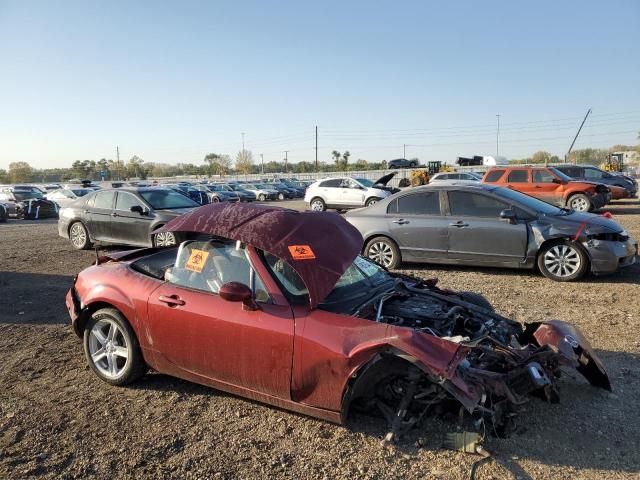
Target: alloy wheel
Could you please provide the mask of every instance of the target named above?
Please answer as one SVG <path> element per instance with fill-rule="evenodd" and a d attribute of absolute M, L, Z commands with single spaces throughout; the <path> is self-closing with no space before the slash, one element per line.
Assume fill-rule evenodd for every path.
<path fill-rule="evenodd" d="M 71 227 L 70 234 L 70 238 L 72 243 L 76 248 L 80 249 L 84 247 L 86 243 L 87 239 L 87 234 L 85 228 L 80 223 L 76 223 Z"/>
<path fill-rule="evenodd" d="M 544 256 L 544 265 L 549 272 L 558 277 L 568 277 L 573 275 L 581 268 L 582 259 L 574 247 L 567 245 L 556 245 L 547 251 Z"/>
<path fill-rule="evenodd" d="M 161 247 L 174 246 L 176 243 L 175 235 L 170 232 L 161 232 L 156 234 L 154 238 L 154 242 L 156 247 Z"/>
<path fill-rule="evenodd" d="M 320 200 L 314 200 L 311 204 L 311 210 L 314 211 L 324 211 L 324 203 Z"/>
<path fill-rule="evenodd" d="M 589 203 L 586 199 L 582 197 L 577 197 L 579 198 L 572 199 L 571 202 L 571 208 L 576 211 L 580 212 L 584 212 L 589 210 Z"/>
<path fill-rule="evenodd" d="M 102 375 L 110 379 L 115 379 L 122 375 L 127 365 L 130 355 L 130 349 L 125 336 L 116 322 L 110 319 L 102 319 L 96 323 L 90 331 L 88 344 L 90 357 L 92 362 Z"/>
<path fill-rule="evenodd" d="M 394 253 L 390 245 L 384 242 L 376 242 L 371 244 L 367 256 L 371 259 L 387 268 L 393 263 L 394 257 L 393 259 Z"/>

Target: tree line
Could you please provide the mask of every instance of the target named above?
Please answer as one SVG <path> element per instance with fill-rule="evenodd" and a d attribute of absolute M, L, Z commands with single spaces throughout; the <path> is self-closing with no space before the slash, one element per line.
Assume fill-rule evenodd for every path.
<path fill-rule="evenodd" d="M 36 183 L 59 182 L 81 179 L 112 181 L 119 180 L 187 176 L 205 177 L 244 174 L 257 174 L 288 173 L 292 174 L 311 173 L 316 171 L 315 162 L 307 161 L 288 163 L 281 161 L 256 162 L 251 151 L 244 149 L 238 152 L 234 161 L 229 154 L 208 153 L 201 164 L 189 163 L 180 163 L 172 164 L 156 162 L 148 162 L 135 155 L 126 162 L 103 158 L 99 160 L 75 160 L 69 168 L 53 168 L 37 169 L 32 167 L 26 162 L 11 162 L 7 171 L 0 168 L 0 183 Z M 387 168 L 387 161 L 372 162 L 362 159 L 349 163 L 350 152 L 333 152 L 334 162 L 318 161 L 319 172 L 341 171 L 380 170 Z"/>
<path fill-rule="evenodd" d="M 209 177 L 242 174 L 266 174 L 281 173 L 300 174 L 316 172 L 315 161 L 303 161 L 285 164 L 285 161 L 256 161 L 251 151 L 244 149 L 239 151 L 233 160 L 229 154 L 210 153 L 204 156 L 202 163 L 180 163 L 172 164 L 146 161 L 135 154 L 127 161 L 102 158 L 98 160 L 75 160 L 69 168 L 53 168 L 37 169 L 32 167 L 26 162 L 11 162 L 8 170 L 0 169 L 0 183 L 40 183 L 69 181 L 73 179 L 112 180 L 140 179 L 183 176 Z M 331 155 L 333 162 L 319 161 L 317 167 L 318 172 L 382 170 L 387 169 L 387 161 L 372 162 L 362 159 L 350 162 L 351 155 L 349 151 L 341 152 L 334 150 Z M 607 159 L 609 154 L 615 151 L 637 151 L 640 159 L 640 145 L 616 145 L 608 149 L 597 149 L 589 148 L 572 151 L 566 161 L 584 164 L 599 165 Z M 513 164 L 532 164 L 559 163 L 564 160 L 545 151 L 537 151 L 530 157 L 511 160 Z"/>
<path fill-rule="evenodd" d="M 636 151 L 639 159 L 640 157 L 640 145 L 614 145 L 613 147 L 606 149 L 587 148 L 572 151 L 567 157 L 566 162 L 571 163 L 586 164 L 598 166 L 606 161 L 611 153 L 622 151 Z M 537 151 L 530 157 L 519 159 L 514 159 L 509 161 L 510 164 L 534 164 L 557 163 L 561 163 L 565 161 L 564 159 L 545 151 Z"/>

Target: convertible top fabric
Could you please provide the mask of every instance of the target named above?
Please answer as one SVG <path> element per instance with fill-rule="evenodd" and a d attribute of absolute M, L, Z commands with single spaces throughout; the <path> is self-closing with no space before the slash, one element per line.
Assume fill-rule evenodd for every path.
<path fill-rule="evenodd" d="M 336 213 L 324 212 L 303 212 L 263 205 L 243 203 L 217 203 L 203 206 L 172 220 L 163 227 L 162 231 L 181 232 L 195 232 L 239 241 L 284 259 L 299 274 L 308 289 L 311 308 L 315 308 L 331 291 L 338 280 L 361 251 L 363 240 L 358 230 Z"/>

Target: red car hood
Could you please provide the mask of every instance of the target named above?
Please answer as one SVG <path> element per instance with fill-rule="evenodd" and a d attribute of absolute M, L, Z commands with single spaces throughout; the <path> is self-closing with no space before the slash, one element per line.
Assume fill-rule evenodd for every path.
<path fill-rule="evenodd" d="M 303 280 L 309 292 L 309 300 L 312 308 L 316 307 L 331 291 L 340 277 L 352 263 L 361 250 L 363 240 L 358 230 L 336 213 L 324 212 L 302 212 L 264 205 L 218 203 L 203 206 L 170 221 L 163 227 L 162 231 L 171 231 L 196 232 L 236 240 L 272 254 L 287 261 Z"/>

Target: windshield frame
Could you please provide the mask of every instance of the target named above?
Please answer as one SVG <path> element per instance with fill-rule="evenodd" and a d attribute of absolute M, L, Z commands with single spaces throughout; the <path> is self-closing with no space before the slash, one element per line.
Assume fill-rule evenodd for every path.
<path fill-rule="evenodd" d="M 505 187 L 496 187 L 490 191 L 494 195 L 510 204 L 527 210 L 537 215 L 555 216 L 564 214 L 566 211 L 556 206 L 522 192 Z"/>

